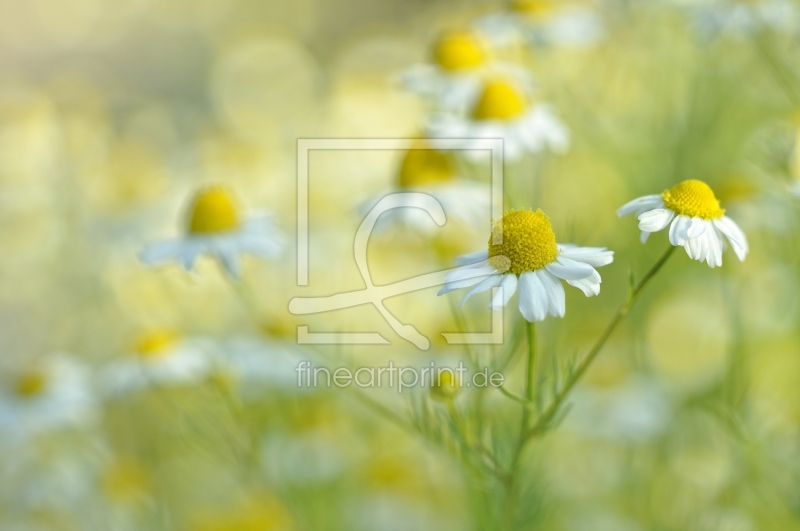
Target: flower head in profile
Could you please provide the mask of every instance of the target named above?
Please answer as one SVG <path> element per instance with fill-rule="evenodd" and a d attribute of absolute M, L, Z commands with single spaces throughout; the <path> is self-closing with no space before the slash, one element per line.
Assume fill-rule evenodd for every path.
<path fill-rule="evenodd" d="M 193 384 L 201 381 L 211 374 L 214 365 L 208 354 L 194 342 L 185 340 L 173 331 L 164 329 L 155 329 L 144 332 L 136 339 L 129 355 L 110 361 L 101 371 L 101 382 L 105 392 L 111 396 L 116 396 L 141 390 L 151 385 L 164 386 L 176 386 Z"/>
<path fill-rule="evenodd" d="M 490 193 L 488 185 L 473 180 L 460 177 L 456 169 L 456 165 L 450 153 L 433 149 L 425 140 L 416 140 L 410 148 L 406 151 L 396 174 L 394 184 L 391 188 L 383 190 L 362 204 L 359 209 L 364 216 L 384 197 L 388 194 L 400 192 L 420 192 L 434 197 L 442 206 L 446 214 L 466 223 L 476 225 L 481 220 L 485 220 L 490 210 Z M 420 232 L 426 232 L 437 228 L 425 211 L 420 208 L 398 208 L 387 211 L 381 216 L 377 230 L 381 231 L 391 226 L 413 229 Z"/>
<path fill-rule="evenodd" d="M 711 268 L 722 265 L 722 251 L 725 244 L 723 237 L 728 241 L 740 261 L 744 260 L 749 250 L 748 242 L 744 234 L 735 222 L 726 216 L 712 189 L 704 182 L 697 180 L 685 180 L 660 194 L 644 196 L 630 201 L 617 210 L 617 214 L 621 217 L 631 214 L 637 214 L 641 231 L 641 240 L 644 244 L 651 233 L 663 230 L 669 227 L 669 240 L 672 245 L 684 247 L 689 257 L 695 260 L 705 261 Z"/>
<path fill-rule="evenodd" d="M 176 258 L 187 270 L 192 270 L 197 259 L 202 253 L 217 257 L 231 277 L 239 277 L 241 272 L 240 255 L 247 254 L 268 257 L 279 254 L 283 246 L 283 237 L 277 229 L 269 216 L 261 216 L 245 219 L 232 193 L 224 187 L 210 186 L 199 190 L 193 198 L 184 235 L 179 238 L 155 243 L 146 247 L 140 255 L 142 262 L 148 265 L 157 265 Z"/>
<path fill-rule="evenodd" d="M 519 287 L 519 310 L 528 322 L 543 321 L 548 314 L 561 318 L 565 313 L 565 292 L 560 279 L 582 290 L 586 296 L 599 295 L 601 278 L 595 268 L 613 262 L 613 252 L 604 248 L 584 247 L 568 244 L 558 244 L 549 219 L 541 210 L 533 211 L 527 210 L 517 211 L 511 210 L 502 219 L 494 222 L 487 250 L 460 257 L 456 262 L 462 266 L 448 273 L 445 279 L 445 286 L 439 291 L 440 295 L 463 288 L 472 287 L 462 299 L 460 306 L 473 295 L 496 287 L 500 288 L 491 299 L 490 308 L 497 310 L 507 304 Z"/>
<path fill-rule="evenodd" d="M 69 426 L 85 425 L 95 418 L 97 411 L 97 402 L 91 387 L 91 377 L 88 368 L 67 354 L 55 354 L 10 374 L 0 384 L 0 437 L 24 442 L 31 436 Z"/>
<path fill-rule="evenodd" d="M 482 79 L 489 75 L 501 73 L 512 77 L 522 84 L 531 84 L 531 76 L 525 69 L 511 63 L 490 61 L 488 48 L 482 36 L 477 31 L 465 29 L 446 32 L 439 36 L 433 43 L 428 62 L 411 66 L 401 76 L 401 81 L 406 89 L 431 99 L 438 110 L 463 110 L 464 105 L 475 98 L 480 88 Z"/>
<path fill-rule="evenodd" d="M 602 21 L 598 15 L 589 8 L 561 0 L 509 0 L 500 12 L 490 14 L 479 18 L 475 24 L 480 33 L 495 45 L 502 46 L 521 41 L 540 46 L 589 46 L 602 39 L 605 33 Z"/>
<path fill-rule="evenodd" d="M 509 77 L 496 77 L 483 82 L 476 98 L 469 104 L 469 112 L 464 115 L 439 114 L 432 117 L 428 125 L 428 135 L 437 138 L 448 139 L 450 145 L 454 139 L 462 139 L 458 147 L 465 150 L 465 155 L 469 157 L 479 157 L 482 152 L 472 148 L 476 139 L 499 138 L 504 139 L 504 156 L 511 161 L 517 159 L 525 153 L 537 153 L 547 150 L 559 153 L 564 152 L 568 149 L 570 141 L 569 132 L 547 104 L 534 102 L 528 92 L 519 84 Z"/>

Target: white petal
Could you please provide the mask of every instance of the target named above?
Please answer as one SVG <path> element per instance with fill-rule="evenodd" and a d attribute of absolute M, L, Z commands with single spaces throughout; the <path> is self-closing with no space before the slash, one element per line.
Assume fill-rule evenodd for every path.
<path fill-rule="evenodd" d="M 180 240 L 169 240 L 151 244 L 145 247 L 142 251 L 139 256 L 140 261 L 146 265 L 156 265 L 164 262 L 179 256 L 183 242 Z"/>
<path fill-rule="evenodd" d="M 706 230 L 708 222 L 705 219 L 696 217 L 691 218 L 691 223 L 687 231 L 687 238 L 689 239 L 696 238 L 702 234 Z"/>
<path fill-rule="evenodd" d="M 488 251 L 480 251 L 471 253 L 457 257 L 455 260 L 455 263 L 460 266 L 470 265 L 484 261 L 488 259 Z"/>
<path fill-rule="evenodd" d="M 558 256 L 556 260 L 545 266 L 546 269 L 557 277 L 567 280 L 578 280 L 589 277 L 597 273 L 595 269 L 590 265 L 561 256 Z"/>
<path fill-rule="evenodd" d="M 463 279 L 456 281 L 448 282 L 441 288 L 437 294 L 439 296 L 464 288 L 473 286 L 481 282 L 491 275 L 495 273 L 493 270 L 492 272 L 479 276 Z"/>
<path fill-rule="evenodd" d="M 470 290 L 466 293 L 460 302 L 458 307 L 460 307 L 473 295 L 490 289 L 496 286 L 501 282 L 503 275 L 499 274 L 494 274 L 487 277 L 476 285 Z"/>
<path fill-rule="evenodd" d="M 640 242 L 644 245 L 647 241 L 651 233 L 646 231 L 642 231 L 640 235 Z"/>
<path fill-rule="evenodd" d="M 691 225 L 691 218 L 681 215 L 680 215 L 675 218 L 670 228 L 669 235 L 670 242 L 675 246 L 683 246 L 686 242 L 688 229 Z"/>
<path fill-rule="evenodd" d="M 455 282 L 466 279 L 484 276 L 496 272 L 495 268 L 488 263 L 489 262 L 485 260 L 476 263 L 459 267 L 447 274 L 444 279 L 446 283 Z"/>
<path fill-rule="evenodd" d="M 504 275 L 492 300 L 490 303 L 489 307 L 494 310 L 498 310 L 502 307 L 506 306 L 509 300 L 515 292 L 517 287 L 517 276 L 513 273 L 509 273 Z"/>
<path fill-rule="evenodd" d="M 638 226 L 640 230 L 648 232 L 656 232 L 666 228 L 674 216 L 674 212 L 668 209 L 662 208 L 649 211 L 643 213 L 638 216 L 639 222 Z"/>
<path fill-rule="evenodd" d="M 548 312 L 552 315 L 558 317 L 563 317 L 565 313 L 565 294 L 563 286 L 559 280 L 545 269 L 535 271 L 542 284 L 547 294 L 548 300 Z"/>
<path fill-rule="evenodd" d="M 542 321 L 546 318 L 548 307 L 547 293 L 538 276 L 531 270 L 521 274 L 519 284 L 520 291 L 519 302 L 519 309 L 525 319 L 530 322 Z"/>
<path fill-rule="evenodd" d="M 622 217 L 635 213 L 637 216 L 646 211 L 661 208 L 663 207 L 663 198 L 658 194 L 657 194 L 640 197 L 629 202 L 624 205 L 617 210 L 617 216 Z"/>
<path fill-rule="evenodd" d="M 713 225 L 727 238 L 730 243 L 732 248 L 740 261 L 744 260 L 749 251 L 749 246 L 745 235 L 734 221 L 726 216 L 713 221 Z"/>
<path fill-rule="evenodd" d="M 598 267 L 610 264 L 613 260 L 614 251 L 610 251 L 605 248 L 589 247 L 579 247 L 575 246 L 561 247 L 561 256 L 577 261 L 585 263 L 595 267 Z"/>
<path fill-rule="evenodd" d="M 585 278 L 587 279 L 575 280 L 567 281 L 568 284 L 579 289 L 583 292 L 585 296 L 589 297 L 598 295 L 600 292 L 600 282 L 592 278 Z"/>
<path fill-rule="evenodd" d="M 709 266 L 713 268 L 722 265 L 722 244 L 721 235 L 716 230 L 712 229 L 706 232 L 706 237 L 709 248 L 706 260 Z"/>

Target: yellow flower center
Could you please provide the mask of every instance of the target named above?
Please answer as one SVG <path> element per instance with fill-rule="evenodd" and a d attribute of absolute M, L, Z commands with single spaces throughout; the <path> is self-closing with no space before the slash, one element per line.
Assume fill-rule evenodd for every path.
<path fill-rule="evenodd" d="M 512 0 L 510 4 L 511 11 L 518 13 L 535 17 L 542 17 L 551 13 L 554 9 L 554 2 L 551 0 Z"/>
<path fill-rule="evenodd" d="M 141 336 L 136 345 L 136 352 L 141 358 L 148 359 L 152 359 L 164 356 L 177 341 L 178 335 L 171 331 L 162 330 L 149 332 Z"/>
<path fill-rule="evenodd" d="M 492 234 L 488 243 L 489 263 L 500 271 L 510 271 L 518 275 L 525 272 L 539 269 L 552 262 L 557 258 L 558 252 L 555 235 L 552 229 L 549 218 L 540 210 L 532 211 L 510 211 L 500 220 L 493 223 Z M 502 243 L 498 245 L 493 245 L 494 238 L 502 230 Z"/>
<path fill-rule="evenodd" d="M 45 391 L 47 383 L 47 378 L 40 370 L 30 370 L 20 375 L 16 382 L 15 389 L 17 395 L 24 398 L 31 398 L 40 395 Z"/>
<path fill-rule="evenodd" d="M 485 49 L 479 37 L 474 33 L 467 31 L 448 32 L 438 39 L 433 50 L 433 61 L 444 70 L 451 71 L 457 71 L 475 68 L 482 65 L 486 60 Z"/>
<path fill-rule="evenodd" d="M 498 120 L 507 121 L 515 119 L 524 114 L 527 108 L 527 103 L 522 90 L 512 83 L 507 81 L 498 80 L 487 82 L 477 102 L 472 111 L 472 117 L 476 120 Z"/>
<path fill-rule="evenodd" d="M 697 180 L 686 180 L 661 193 L 666 207 L 677 214 L 692 217 L 698 217 L 709 220 L 721 218 L 724 214 L 725 210 L 721 208 L 719 202 L 710 187 L 704 182 Z"/>
<path fill-rule="evenodd" d="M 140 464 L 137 461 L 128 459 L 120 459 L 109 466 L 105 474 L 102 478 L 102 484 L 107 495 L 113 500 L 126 501 L 131 501 L 147 492 L 150 486 L 150 477 L 148 471 Z"/>
<path fill-rule="evenodd" d="M 400 188 L 413 188 L 423 185 L 439 183 L 451 180 L 455 175 L 455 167 L 449 154 L 429 148 L 426 144 L 420 142 L 406 152 L 397 176 L 397 183 Z"/>
<path fill-rule="evenodd" d="M 193 234 L 214 233 L 235 230 L 239 225 L 239 217 L 234 198 L 226 189 L 219 187 L 209 187 L 198 192 L 194 199 L 189 225 L 189 232 Z"/>
<path fill-rule="evenodd" d="M 443 400 L 449 400 L 457 394 L 459 390 L 458 380 L 457 379 L 453 372 L 446 370 L 441 370 L 438 374 L 434 375 L 431 389 L 432 397 Z"/>

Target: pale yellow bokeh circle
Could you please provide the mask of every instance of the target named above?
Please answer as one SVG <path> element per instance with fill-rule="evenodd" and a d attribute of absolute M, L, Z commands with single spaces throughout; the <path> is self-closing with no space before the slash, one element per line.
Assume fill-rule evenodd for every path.
<path fill-rule="evenodd" d="M 678 386 L 693 389 L 700 388 L 710 383 L 722 373 L 727 362 L 731 331 L 724 303 L 720 295 L 711 287 L 707 288 L 698 284 L 689 284 L 675 292 L 669 292 L 651 309 L 646 328 L 646 334 L 652 368 L 660 377 Z"/>

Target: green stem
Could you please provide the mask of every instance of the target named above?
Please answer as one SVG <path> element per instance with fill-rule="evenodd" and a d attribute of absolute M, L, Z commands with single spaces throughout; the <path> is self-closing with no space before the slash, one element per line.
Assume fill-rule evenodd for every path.
<path fill-rule="evenodd" d="M 601 335 L 570 376 L 564 386 L 560 390 L 553 401 L 539 418 L 532 428 L 526 433 L 526 440 L 542 432 L 549 424 L 558 412 L 561 406 L 571 391 L 592 363 L 607 341 L 610 336 L 617 326 L 628 313 L 642 291 L 652 278 L 664 265 L 677 247 L 670 245 L 658 260 L 636 285 L 632 288 L 626 301 L 617 311 Z"/>
<path fill-rule="evenodd" d="M 529 402 L 532 401 L 534 394 L 535 368 L 536 356 L 536 342 L 535 323 L 529 321 L 527 325 L 529 349 L 528 350 L 526 382 L 526 397 Z"/>

